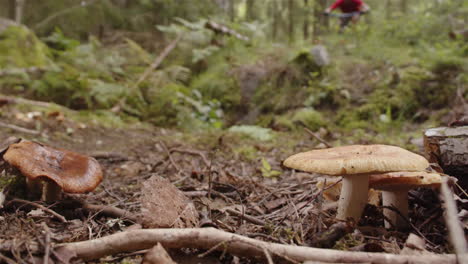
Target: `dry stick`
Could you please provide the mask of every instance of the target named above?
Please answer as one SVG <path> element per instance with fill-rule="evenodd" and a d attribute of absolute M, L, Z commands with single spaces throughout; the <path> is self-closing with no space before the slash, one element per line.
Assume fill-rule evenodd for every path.
<path fill-rule="evenodd" d="M 194 155 L 199 155 L 202 159 L 205 165 L 208 167 L 210 166 L 210 163 L 204 154 L 200 151 L 194 150 L 181 149 L 175 148 L 173 148 L 168 151 L 171 152 L 175 152 L 186 153 Z"/>
<path fill-rule="evenodd" d="M 16 104 L 22 104 L 35 106 L 48 108 L 49 107 L 53 106 L 62 108 L 66 108 L 62 106 L 56 104 L 39 101 L 31 100 L 22 98 L 18 98 L 10 96 L 0 96 L 0 101 L 5 101 L 9 103 Z M 67 111 L 69 111 L 73 112 L 75 110 L 68 109 L 67 107 Z"/>
<path fill-rule="evenodd" d="M 163 148 L 168 156 L 169 159 L 174 168 L 179 172 L 181 171 L 180 167 L 177 165 L 173 159 L 173 158 L 170 152 L 167 147 L 163 141 L 160 141 L 160 143 Z"/>
<path fill-rule="evenodd" d="M 129 221 L 137 222 L 138 220 L 139 219 L 130 212 L 113 206 L 105 205 L 96 205 L 85 203 L 81 206 L 85 209 L 89 211 L 93 211 L 101 214 L 113 217 L 121 218 L 131 220 Z"/>
<path fill-rule="evenodd" d="M 319 141 L 320 142 L 324 144 L 327 148 L 331 148 L 333 146 L 327 142 L 317 135 L 306 126 L 303 122 L 299 122 L 300 125 L 303 126 L 304 130 L 309 134 Z"/>
<path fill-rule="evenodd" d="M 68 222 L 67 221 L 65 217 L 46 207 L 40 204 L 33 202 L 16 198 L 9 201 L 8 204 L 11 203 L 20 203 L 30 205 L 38 208 L 52 215 L 59 220 L 64 223 Z"/>
<path fill-rule="evenodd" d="M 440 255 L 436 254 L 418 255 L 396 255 L 384 253 L 352 252 L 290 245 L 286 245 L 266 242 L 254 239 L 212 228 L 189 228 L 185 229 L 149 229 L 126 231 L 88 241 L 59 244 L 58 247 L 64 248 L 72 251 L 76 253 L 77 257 L 85 260 L 96 259 L 109 255 L 125 252 L 129 252 L 151 248 L 159 242 L 166 248 L 188 248 L 209 249 L 224 241 L 227 252 L 237 255 L 249 257 L 264 258 L 263 247 L 277 255 L 283 256 L 298 262 L 310 260 L 326 262 L 336 262 L 349 263 L 364 262 L 397 264 L 410 263 L 437 263 L 456 264 L 456 257 L 452 254 L 446 254 Z"/>
<path fill-rule="evenodd" d="M 445 210 L 446 212 L 444 217 L 446 222 L 449 233 L 449 238 L 455 250 L 457 257 L 458 263 L 468 263 L 467 246 L 467 242 L 464 235 L 464 231 L 459 221 L 458 216 L 456 204 L 453 199 L 453 195 L 447 184 L 447 178 L 443 176 L 443 178 L 440 190 L 441 194 L 441 198 L 444 200 Z"/>
<path fill-rule="evenodd" d="M 48 262 L 50 254 L 50 249 L 51 241 L 50 234 L 50 230 L 45 222 L 42 222 L 41 224 L 44 230 L 45 234 L 44 244 L 45 244 L 45 251 L 43 260 L 43 264 L 48 264 Z"/>
<path fill-rule="evenodd" d="M 0 261 L 3 261 L 8 264 L 14 264 L 18 263 L 16 261 L 12 259 L 7 257 L 0 253 Z"/>
<path fill-rule="evenodd" d="M 148 75 L 158 67 L 167 56 L 176 46 L 182 37 L 182 34 L 180 34 L 170 43 L 156 59 L 145 71 L 140 77 L 137 82 L 133 85 L 133 89 L 136 89 L 140 83 L 146 79 Z"/>
<path fill-rule="evenodd" d="M 35 24 L 35 26 L 33 26 L 33 29 L 36 30 L 42 27 L 48 23 L 50 21 L 60 16 L 64 15 L 73 11 L 76 9 L 81 8 L 87 7 L 95 2 L 97 2 L 97 0 L 92 0 L 87 3 L 83 1 L 81 1 L 79 5 L 76 5 L 71 7 L 57 12 L 49 16 L 40 22 Z"/>
<path fill-rule="evenodd" d="M 7 123 L 0 122 L 0 127 L 2 127 L 10 129 L 23 133 L 29 134 L 36 135 L 40 134 L 40 131 L 27 129 L 25 128 L 10 124 L 5 124 Z"/>
<path fill-rule="evenodd" d="M 33 73 L 38 72 L 45 71 L 45 69 L 37 67 L 30 67 L 26 68 L 13 68 L 2 70 L 0 72 L 0 77 L 2 77 L 8 75 L 15 75 L 23 73 Z"/>
<path fill-rule="evenodd" d="M 176 46 L 182 37 L 182 34 L 180 34 L 169 44 L 155 60 L 144 72 L 139 78 L 137 81 L 131 88 L 132 91 L 136 89 L 138 89 L 137 88 L 141 82 L 145 80 L 151 72 L 155 70 Z M 125 104 L 126 98 L 124 98 L 118 102 L 117 105 L 112 108 L 113 112 L 118 112 L 121 107 Z"/>
<path fill-rule="evenodd" d="M 231 214 L 235 215 L 239 217 L 241 217 L 245 220 L 251 223 L 258 225 L 265 226 L 266 224 L 266 222 L 262 220 L 258 219 L 254 217 L 238 211 L 230 208 L 227 208 L 225 211 Z"/>

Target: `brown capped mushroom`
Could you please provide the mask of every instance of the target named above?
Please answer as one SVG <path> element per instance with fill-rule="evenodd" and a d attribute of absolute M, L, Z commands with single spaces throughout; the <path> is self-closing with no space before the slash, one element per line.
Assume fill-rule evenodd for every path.
<path fill-rule="evenodd" d="M 27 177 L 28 189 L 40 188 L 43 183 L 42 199 L 49 203 L 59 199 L 61 191 L 72 193 L 81 193 L 93 191 L 103 179 L 103 174 L 100 165 L 94 158 L 86 156 L 66 150 L 53 148 L 36 142 L 24 140 L 18 143 L 10 145 L 3 157 L 4 160 L 12 166 L 18 169 L 23 175 Z"/>
<path fill-rule="evenodd" d="M 351 145 L 346 146 L 314 150 L 293 155 L 284 161 L 284 165 L 291 168 L 308 172 L 312 172 L 330 175 L 343 176 L 343 183 L 338 208 L 337 219 L 345 220 L 346 218 L 351 217 L 357 222 L 360 218 L 364 207 L 368 198 L 369 176 L 377 173 L 397 171 L 420 171 L 426 169 L 429 165 L 428 161 L 423 157 L 401 148 L 395 146 L 383 145 Z"/>
<path fill-rule="evenodd" d="M 442 180 L 440 174 L 435 172 L 431 173 L 423 171 L 413 172 L 404 171 L 400 172 L 394 172 L 382 174 L 371 175 L 369 183 L 370 187 L 375 189 L 382 190 L 382 202 L 383 206 L 393 206 L 401 213 L 403 217 L 407 218 L 408 214 L 408 191 L 413 188 L 419 187 L 436 188 L 440 186 Z M 389 229 L 392 225 L 398 228 L 404 228 L 407 226 L 407 222 L 396 212 L 390 209 L 384 209 L 385 223 L 385 227 Z"/>

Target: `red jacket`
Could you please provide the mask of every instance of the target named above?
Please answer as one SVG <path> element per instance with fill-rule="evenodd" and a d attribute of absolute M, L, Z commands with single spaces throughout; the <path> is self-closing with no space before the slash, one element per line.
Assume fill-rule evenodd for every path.
<path fill-rule="evenodd" d="M 343 13 L 346 13 L 359 12 L 364 3 L 363 2 L 362 0 L 336 0 L 330 7 L 331 10 L 333 10 L 337 8 L 340 8 Z"/>

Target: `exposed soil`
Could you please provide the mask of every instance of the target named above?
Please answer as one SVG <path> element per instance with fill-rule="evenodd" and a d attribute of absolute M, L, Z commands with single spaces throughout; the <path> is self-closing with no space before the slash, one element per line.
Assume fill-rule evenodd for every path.
<path fill-rule="evenodd" d="M 403 232 L 384 230 L 381 207 L 368 205 L 358 228 L 351 223 L 337 225 L 334 219 L 336 204 L 324 198 L 323 192 L 317 189 L 318 175 L 294 172 L 280 166 L 281 161 L 288 155 L 309 145 L 300 141 L 294 149 L 281 150 L 277 148 L 258 144 L 253 146 L 280 175 L 272 178 L 262 176 L 260 158 L 248 159 L 236 155 L 233 149 L 238 142 L 228 134 L 206 135 L 197 142 L 176 131 L 151 127 L 114 129 L 91 123 L 82 123 L 53 115 L 48 117 L 46 112 L 35 118 L 25 118 L 21 122 L 19 113 L 28 114 L 13 104 L 1 107 L 0 122 L 17 125 L 25 128 L 42 131 L 39 135 L 24 134 L 11 129 L 0 128 L 0 143 L 12 136 L 33 139 L 53 146 L 65 148 L 94 156 L 98 159 L 105 172 L 105 179 L 94 192 L 84 195 L 68 195 L 61 201 L 47 206 L 68 220 L 64 223 L 48 212 L 12 199 L 17 198 L 28 199 L 21 191 L 10 187 L 4 208 L 0 210 L 0 254 L 20 263 L 38 261 L 43 257 L 48 244 L 87 240 L 134 228 L 142 228 L 135 221 L 135 217 L 117 218 L 84 209 L 83 203 L 98 205 L 111 205 L 131 212 L 133 216 L 141 216 L 141 194 L 143 183 L 153 176 L 160 176 L 169 180 L 190 198 L 199 214 L 198 225 L 202 227 L 211 226 L 232 232 L 267 241 L 291 244 L 354 250 L 399 253 L 409 233 L 414 233 L 424 238 L 428 252 L 449 253 L 441 206 L 436 194 L 431 190 L 412 191 L 410 195 L 410 208 L 411 230 Z M 202 259 L 195 257 L 202 252 L 194 250 L 171 252 L 179 263 L 236 263 L 239 259 L 220 253 L 212 253 Z M 119 263 L 124 259 L 132 263 L 140 263 L 143 252 L 106 257 L 103 261 L 109 263 Z M 247 259 L 240 259 L 240 263 L 253 263 Z M 52 252 L 52 259 L 59 263 Z"/>

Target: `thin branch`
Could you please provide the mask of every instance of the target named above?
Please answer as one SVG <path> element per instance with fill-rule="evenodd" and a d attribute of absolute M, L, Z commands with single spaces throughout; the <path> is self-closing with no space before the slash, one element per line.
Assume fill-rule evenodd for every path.
<path fill-rule="evenodd" d="M 100 214 L 106 215 L 112 217 L 127 219 L 134 222 L 138 222 L 138 218 L 135 216 L 130 212 L 113 206 L 105 205 L 96 205 L 85 203 L 81 206 L 86 210 L 96 212 Z"/>
<path fill-rule="evenodd" d="M 155 60 L 145 71 L 140 77 L 136 83 L 134 84 L 132 89 L 136 89 L 141 82 L 145 80 L 150 73 L 155 70 L 176 46 L 182 37 L 182 34 L 180 34 L 169 44 Z"/>
<path fill-rule="evenodd" d="M 79 4 L 63 10 L 61 10 L 49 16 L 40 22 L 35 24 L 32 28 L 35 30 L 36 30 L 44 26 L 51 21 L 56 18 L 67 14 L 75 10 L 75 9 L 88 7 L 98 1 L 96 0 L 91 0 L 88 2 L 80 1 L 80 4 Z"/>
<path fill-rule="evenodd" d="M 326 141 L 317 135 L 312 131 L 302 122 L 297 122 L 303 127 L 305 131 L 316 139 L 320 142 L 324 144 L 327 148 L 331 148 L 333 146 Z"/>
<path fill-rule="evenodd" d="M 230 253 L 251 258 L 265 259 L 264 248 L 276 255 L 299 262 L 311 260 L 325 262 L 356 263 L 368 262 L 389 264 L 418 263 L 437 263 L 456 264 L 455 254 L 401 255 L 383 253 L 354 252 L 299 246 L 278 244 L 258 240 L 212 228 L 188 228 L 186 229 L 150 229 L 126 231 L 92 240 L 61 244 L 57 247 L 73 251 L 80 258 L 84 260 L 97 259 L 109 255 L 151 248 L 159 242 L 166 248 L 187 248 L 210 249 L 219 244 L 224 244 L 223 249 Z"/>
<path fill-rule="evenodd" d="M 16 198 L 9 201 L 8 204 L 13 203 L 20 203 L 30 205 L 38 208 L 52 215 L 56 218 L 61 222 L 66 223 L 67 221 L 65 217 L 46 207 L 40 204 L 33 202 Z"/>
<path fill-rule="evenodd" d="M 14 130 L 15 131 L 27 134 L 37 135 L 40 134 L 40 131 L 34 130 L 29 129 L 25 128 L 10 124 L 5 124 L 7 123 L 0 122 L 0 127 L 2 127 Z"/>
<path fill-rule="evenodd" d="M 458 214 L 456 204 L 453 198 L 453 194 L 448 186 L 447 181 L 447 177 L 443 177 L 441 186 L 440 190 L 441 194 L 441 197 L 444 201 L 445 214 L 444 216 L 447 227 L 449 231 L 449 238 L 455 250 L 457 257 L 458 263 L 464 264 L 468 263 L 468 257 L 461 257 L 467 254 L 467 242 L 464 234 L 465 234 L 463 229 L 458 218 Z"/>
<path fill-rule="evenodd" d="M 262 220 L 258 219 L 254 217 L 238 211 L 231 208 L 227 208 L 225 211 L 230 214 L 237 216 L 251 223 L 258 225 L 265 226 L 266 224 L 266 222 Z"/>

